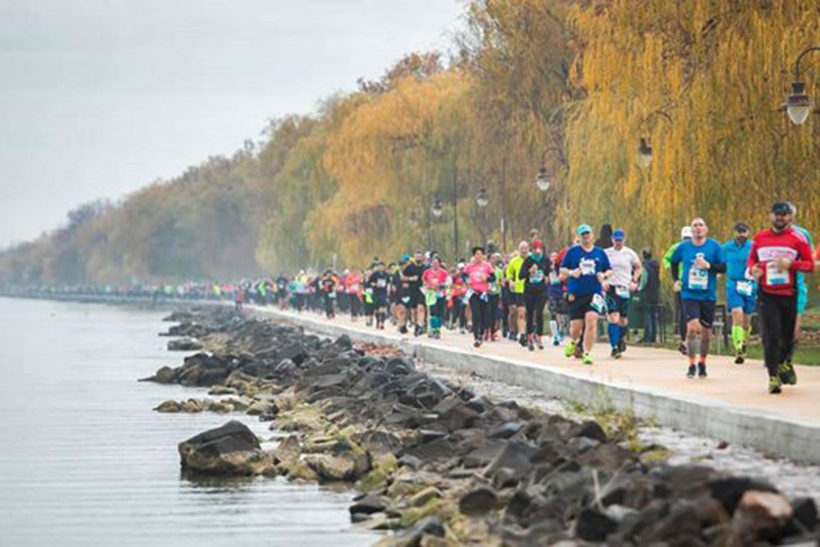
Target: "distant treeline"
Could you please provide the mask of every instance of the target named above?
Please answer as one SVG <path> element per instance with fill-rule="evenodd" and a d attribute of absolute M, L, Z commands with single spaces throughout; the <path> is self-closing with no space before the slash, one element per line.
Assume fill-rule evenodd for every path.
<path fill-rule="evenodd" d="M 820 21 L 815 0 L 770 0 L 766 2 L 715 2 L 711 0 L 622 0 L 615 2 L 555 0 L 475 0 L 465 5 L 465 29 L 454 39 L 451 54 L 417 53 L 406 56 L 376 81 L 360 81 L 356 92 L 328 98 L 313 116 L 288 116 L 271 123 L 264 143 L 250 143 L 230 157 L 213 157 L 173 180 L 157 182 L 115 204 L 92 203 L 71 212 L 66 226 L 0 254 L 0 281 L 19 284 L 110 283 L 235 278 L 330 264 L 363 266 L 376 256 L 394 260 L 401 252 L 427 246 L 453 257 L 453 197 L 458 198 L 459 256 L 467 243 L 491 239 L 508 248 L 536 226 L 552 246 L 568 242 L 573 224 L 583 221 L 597 226 L 605 222 L 627 229 L 632 246 L 665 249 L 694 214 L 704 216 L 717 237 L 728 238 L 730 227 L 739 219 L 761 227 L 773 197 L 794 200 L 800 208 L 799 222 L 815 232 L 820 226 L 820 164 L 818 119 L 794 127 L 778 109 L 788 91 L 794 59 L 805 46 L 820 43 Z M 640 137 L 646 138 L 655 152 L 648 170 L 635 162 Z M 534 179 L 543 161 L 552 185 L 540 193 Z M 485 187 L 490 204 L 477 208 L 473 197 Z M 436 199 L 442 202 L 445 214 L 435 218 L 429 211 Z M 814 75 L 807 73 L 809 94 L 820 96 Z"/>

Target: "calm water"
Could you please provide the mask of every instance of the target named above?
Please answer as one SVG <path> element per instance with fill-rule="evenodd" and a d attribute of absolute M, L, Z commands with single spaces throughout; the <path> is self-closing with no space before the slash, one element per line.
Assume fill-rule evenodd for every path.
<path fill-rule="evenodd" d="M 336 493 L 313 486 L 293 485 L 281 479 L 244 479 L 195 483 L 180 477 L 177 443 L 210 427 L 221 425 L 228 418 L 213 414 L 181 415 L 158 414 L 150 410 L 163 400 L 205 396 L 205 390 L 135 382 L 164 364 L 179 366 L 183 355 L 165 351 L 166 340 L 156 334 L 168 327 L 159 320 L 168 312 L 139 310 L 111 306 L 0 299 L 0 373 L 2 377 L 0 400 L 0 544 L 5 545 L 296 545 L 369 545 L 378 537 L 352 530 L 347 511 L 351 493 Z M 256 432 L 270 436 L 265 424 L 242 417 Z"/>

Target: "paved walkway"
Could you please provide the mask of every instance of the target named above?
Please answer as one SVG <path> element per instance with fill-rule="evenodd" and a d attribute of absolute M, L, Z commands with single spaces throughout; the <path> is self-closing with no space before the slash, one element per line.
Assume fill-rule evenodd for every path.
<path fill-rule="evenodd" d="M 610 347 L 605 340 L 593 348 L 594 366 L 584 366 L 579 360 L 564 358 L 562 347 L 549 347 L 531 352 L 514 342 L 503 340 L 473 348 L 471 336 L 445 330 L 440 340 L 401 335 L 390 325 L 383 332 L 366 327 L 363 320 L 354 323 L 348 315 L 342 315 L 329 322 L 324 316 L 309 312 L 301 314 L 276 311 L 293 320 L 303 319 L 344 328 L 355 333 L 380 334 L 395 341 L 410 340 L 427 346 L 463 350 L 473 353 L 529 363 L 580 374 L 592 379 L 640 387 L 659 393 L 673 394 L 710 403 L 724 403 L 730 406 L 783 416 L 784 418 L 820 426 L 820 367 L 797 366 L 798 385 L 785 388 L 781 395 L 775 396 L 767 394 L 767 377 L 762 361 L 749 360 L 743 365 L 735 365 L 731 357 L 710 356 L 708 364 L 709 377 L 705 379 L 690 379 L 685 376 L 688 365 L 685 357 L 672 350 L 631 346 L 620 360 L 609 357 Z"/>

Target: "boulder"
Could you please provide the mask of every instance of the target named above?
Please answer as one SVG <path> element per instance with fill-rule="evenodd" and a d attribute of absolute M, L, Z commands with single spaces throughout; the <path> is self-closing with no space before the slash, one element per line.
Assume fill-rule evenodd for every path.
<path fill-rule="evenodd" d="M 170 340 L 167 345 L 167 349 L 171 351 L 197 351 L 202 349 L 202 344 L 198 341 L 194 339 L 190 338 L 182 338 L 175 340 Z"/>
<path fill-rule="evenodd" d="M 618 528 L 618 522 L 605 514 L 593 508 L 587 507 L 581 510 L 575 524 L 575 535 L 579 538 L 587 541 L 602 542 L 606 540 L 609 535 L 615 532 Z"/>
<path fill-rule="evenodd" d="M 354 500 L 354 503 L 348 508 L 351 515 L 361 514 L 370 515 L 375 513 L 384 512 L 387 507 L 387 500 L 381 496 L 372 493 L 360 497 Z"/>
<path fill-rule="evenodd" d="M 479 517 L 485 515 L 497 507 L 499 502 L 498 497 L 494 491 L 487 487 L 480 487 L 465 494 L 459 501 L 459 508 L 460 512 L 468 516 Z"/>
<path fill-rule="evenodd" d="M 217 474 L 250 474 L 252 463 L 260 458 L 261 453 L 259 440 L 247 426 L 237 421 L 231 421 L 220 427 L 209 430 L 180 443 L 178 447 L 182 468 L 202 473 Z"/>
<path fill-rule="evenodd" d="M 179 403 L 173 400 L 167 400 L 162 403 L 153 409 L 156 411 L 162 413 L 175 413 L 180 412 L 180 407 Z"/>
<path fill-rule="evenodd" d="M 776 542 L 780 539 L 782 528 L 793 518 L 793 510 L 791 504 L 782 494 L 775 492 L 752 490 L 747 490 L 743 495 L 734 514 L 730 535 L 736 545 L 751 545 L 761 541 Z"/>

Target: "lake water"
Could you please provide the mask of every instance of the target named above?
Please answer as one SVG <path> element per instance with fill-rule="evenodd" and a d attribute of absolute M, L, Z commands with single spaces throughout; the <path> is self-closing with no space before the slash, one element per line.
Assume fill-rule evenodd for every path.
<path fill-rule="evenodd" d="M 0 399 L 0 544 L 12 546 L 31 545 L 164 545 L 244 545 L 370 545 L 379 537 L 350 528 L 348 509 L 352 493 L 293 484 L 281 479 L 253 478 L 193 482 L 180 476 L 177 443 L 230 419 L 216 414 L 158 414 L 151 409 L 164 400 L 205 396 L 205 390 L 136 382 L 138 378 L 149 376 L 161 365 L 178 366 L 184 355 L 165 351 L 167 340 L 156 335 L 170 325 L 160 320 L 169 310 L 143 310 L 112 306 L 0 298 L 0 372 L 3 378 Z M 265 437 L 270 437 L 267 425 L 245 415 L 239 418 Z"/>

